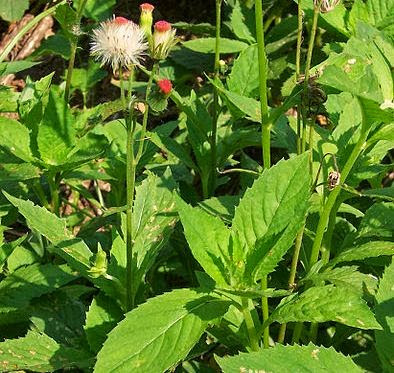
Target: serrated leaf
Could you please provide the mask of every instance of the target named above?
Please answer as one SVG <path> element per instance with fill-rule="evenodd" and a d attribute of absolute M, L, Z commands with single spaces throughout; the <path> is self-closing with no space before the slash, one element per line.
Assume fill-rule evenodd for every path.
<path fill-rule="evenodd" d="M 63 289 L 36 299 L 32 302 L 29 309 L 30 319 L 36 330 L 49 336 L 62 345 L 76 348 L 78 346 L 82 347 L 86 344 L 83 333 L 83 326 L 85 319 L 85 308 L 83 303 L 77 299 L 70 298 Z"/>
<path fill-rule="evenodd" d="M 27 162 L 29 162 L 33 159 L 30 148 L 30 137 L 28 128 L 24 126 L 17 121 L 1 116 L 0 119 L 0 146 L 5 148 L 9 153 Z"/>
<path fill-rule="evenodd" d="M 62 265 L 58 266 L 50 264 L 41 265 L 39 264 L 34 264 L 29 266 L 23 267 L 16 270 L 0 282 L 0 312 L 7 312 L 20 309 L 26 307 L 32 299 L 47 293 L 49 293 L 62 286 L 76 279 L 75 275 L 67 265 Z"/>
<path fill-rule="evenodd" d="M 0 367 L 2 371 L 7 371 L 26 370 L 38 372 L 52 372 L 60 369 L 81 368 L 86 368 L 90 366 L 93 360 L 91 356 L 85 351 L 72 348 L 68 348 L 60 345 L 47 335 L 38 333 L 33 331 L 29 331 L 26 336 L 18 339 L 7 340 L 0 343 L 0 348 L 1 354 Z"/>
<path fill-rule="evenodd" d="M 347 250 L 341 253 L 336 257 L 331 260 L 328 265 L 330 266 L 334 266 L 339 263 L 355 261 L 366 259 L 366 258 L 377 257 L 384 255 L 394 255 L 394 243 L 386 241 L 373 241 L 366 243 Z"/>
<path fill-rule="evenodd" d="M 255 30 L 255 23 L 254 14 L 253 10 L 249 9 L 243 4 L 238 1 L 236 1 L 230 16 L 230 24 L 233 32 L 238 39 L 251 43 L 255 42 L 255 36 L 254 38 Z"/>
<path fill-rule="evenodd" d="M 350 286 L 362 296 L 365 289 L 371 294 L 373 294 L 377 287 L 377 278 L 371 275 L 359 272 L 357 266 L 344 266 L 342 267 L 334 268 L 330 268 L 322 272 L 308 278 L 316 284 L 316 285 L 321 284 L 321 281 L 327 281 L 337 286 Z"/>
<path fill-rule="evenodd" d="M 202 294 L 190 289 L 182 289 L 173 291 L 151 299 L 126 315 L 126 316 L 109 335 L 97 357 L 97 363 L 94 371 L 98 373 L 125 372 L 141 372 L 162 373 L 176 364 L 185 357 L 199 339 L 210 322 L 224 315 L 229 306 L 228 302 Z"/>
<path fill-rule="evenodd" d="M 2 192 L 6 197 L 19 211 L 26 219 L 30 227 L 43 235 L 55 244 L 61 241 L 72 239 L 73 237 L 66 227 L 66 220 L 62 219 L 51 213 L 43 207 L 37 206 L 28 200 L 26 201 L 12 196 L 4 191 Z"/>
<path fill-rule="evenodd" d="M 188 242 L 194 257 L 204 269 L 208 275 L 212 277 L 219 286 L 226 286 L 229 282 L 229 274 L 228 261 L 229 263 L 228 251 L 230 235 L 230 231 L 220 219 L 209 214 L 198 208 L 193 208 L 177 197 L 177 207 L 180 219 L 184 228 L 185 236 Z"/>
<path fill-rule="evenodd" d="M 0 0 L 0 17 L 7 21 L 16 21 L 20 20 L 23 16 L 25 11 L 29 8 L 29 0 Z"/>
<path fill-rule="evenodd" d="M 50 92 L 48 104 L 45 109 L 43 117 L 38 129 L 37 141 L 41 159 L 49 165 L 54 166 L 58 166 L 66 162 L 69 153 L 75 144 L 76 139 L 75 134 L 75 130 L 73 127 L 73 118 L 67 103 L 63 100 L 59 99 L 54 92 Z"/>
<path fill-rule="evenodd" d="M 215 53 L 215 49 L 216 39 L 211 37 L 203 38 L 187 41 L 182 44 L 183 46 L 196 52 L 203 53 Z M 241 51 L 248 47 L 248 44 L 238 40 L 222 38 L 220 40 L 220 53 L 225 54 L 236 53 Z"/>
<path fill-rule="evenodd" d="M 309 173 L 304 171 L 308 168 L 308 155 L 302 155 L 285 161 L 283 160 L 262 174 L 254 183 L 252 187 L 246 191 L 235 211 L 232 228 L 239 252 L 233 254 L 235 262 L 246 259 L 246 267 L 254 268 L 254 272 L 264 268 L 264 272 L 270 272 L 292 244 L 298 224 L 302 223 L 310 194 L 310 187 L 311 179 Z"/>
<path fill-rule="evenodd" d="M 251 45 L 240 53 L 238 57 L 234 62 L 231 72 L 227 79 L 227 84 L 230 91 L 238 94 L 242 96 L 250 97 L 250 94 L 254 91 L 259 87 L 259 75 L 258 64 L 255 63 L 258 59 L 258 50 L 257 45 Z"/>
<path fill-rule="evenodd" d="M 327 348 L 310 344 L 307 346 L 284 346 L 278 343 L 274 348 L 248 353 L 243 353 L 236 356 L 224 358 L 215 357 L 217 361 L 224 373 L 237 373 L 245 371 L 280 373 L 286 371 L 294 373 L 303 373 L 307 372 L 320 373 L 332 372 L 337 371 L 353 373 L 360 373 L 364 371 L 354 363 L 351 358 L 343 355 L 335 351 L 333 347 Z"/>
<path fill-rule="evenodd" d="M 93 300 L 86 315 L 86 323 L 84 328 L 90 346 L 93 351 L 98 352 L 106 339 L 108 334 L 117 324 L 123 318 L 123 312 L 112 299 L 101 293 L 99 293 Z"/>
<path fill-rule="evenodd" d="M 377 303 L 375 307 L 376 317 L 383 329 L 382 331 L 375 331 L 376 344 L 376 348 L 381 361 L 384 368 L 384 372 L 392 372 L 394 368 L 394 361 L 393 357 L 394 345 L 394 317 L 393 313 L 394 305 L 394 259 L 391 264 L 387 266 L 381 279 L 380 279 L 378 291 L 376 295 L 376 299 Z"/>
<path fill-rule="evenodd" d="M 276 321 L 280 323 L 295 322 L 317 322 L 336 321 L 343 324 L 362 329 L 382 329 L 366 303 L 358 294 L 348 287 L 336 287 L 332 285 L 319 287 L 313 287 L 298 295 L 295 294 L 283 299 L 270 317 L 270 321 Z"/>
<path fill-rule="evenodd" d="M 393 231 L 394 223 L 394 202 L 382 202 L 380 203 L 376 203 L 369 208 L 366 212 L 362 220 L 361 220 L 358 232 L 358 237 L 376 237 L 389 239 L 394 237 Z"/>

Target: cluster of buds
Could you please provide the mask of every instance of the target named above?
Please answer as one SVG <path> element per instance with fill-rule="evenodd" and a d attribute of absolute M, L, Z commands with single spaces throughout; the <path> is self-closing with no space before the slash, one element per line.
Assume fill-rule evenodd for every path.
<path fill-rule="evenodd" d="M 149 47 L 151 58 L 157 61 L 166 59 L 171 50 L 177 42 L 176 31 L 167 21 L 159 21 L 155 23 L 153 34 L 152 31 L 154 6 L 148 3 L 144 3 L 140 5 L 141 12 L 139 25 L 123 17 L 114 17 L 113 19 L 102 22 L 97 29 L 93 30 L 93 39 L 91 45 L 91 54 L 103 65 L 111 65 L 114 70 L 124 67 L 129 68 L 130 66 L 139 64 Z"/>
<path fill-rule="evenodd" d="M 339 4 L 341 0 L 314 0 L 314 3 L 315 7 L 319 7 L 319 11 L 322 13 L 326 13 L 331 11 Z"/>

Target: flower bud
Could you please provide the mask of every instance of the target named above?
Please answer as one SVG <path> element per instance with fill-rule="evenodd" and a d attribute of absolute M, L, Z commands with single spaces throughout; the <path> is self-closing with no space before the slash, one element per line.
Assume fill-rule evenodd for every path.
<path fill-rule="evenodd" d="M 157 84 L 159 88 L 160 92 L 166 96 L 169 96 L 172 90 L 172 83 L 170 80 L 166 79 L 162 79 L 158 81 Z"/>
<path fill-rule="evenodd" d="M 140 12 L 140 27 L 144 32 L 147 39 L 149 43 L 150 48 L 152 49 L 152 30 L 153 18 L 152 14 L 154 9 L 154 6 L 148 3 L 144 3 L 140 5 L 141 14 Z"/>
<path fill-rule="evenodd" d="M 165 21 L 159 21 L 154 24 L 153 43 L 152 58 L 156 60 L 162 60 L 166 59 L 170 51 L 177 42 L 176 34 L 176 30 L 172 28 L 171 24 Z"/>
<path fill-rule="evenodd" d="M 100 244 L 99 243 L 97 254 L 96 254 L 94 262 L 92 266 L 88 271 L 91 277 L 93 278 L 97 278 L 106 274 L 108 265 L 108 262 L 106 254 L 102 249 Z"/>

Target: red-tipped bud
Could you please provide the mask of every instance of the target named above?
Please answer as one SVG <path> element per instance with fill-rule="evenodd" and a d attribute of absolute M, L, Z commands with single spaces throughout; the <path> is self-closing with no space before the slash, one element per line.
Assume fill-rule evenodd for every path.
<path fill-rule="evenodd" d="M 129 20 L 123 17 L 115 17 L 113 21 L 116 24 L 121 25 L 126 24 L 130 22 Z"/>
<path fill-rule="evenodd" d="M 140 5 L 140 8 L 141 12 L 151 12 L 149 13 L 153 12 L 154 8 L 155 8 L 152 4 L 148 3 L 144 3 Z"/>
<path fill-rule="evenodd" d="M 155 30 L 156 31 L 162 33 L 167 32 L 171 30 L 171 24 L 169 22 L 162 20 L 157 22 L 156 22 L 154 26 Z"/>
<path fill-rule="evenodd" d="M 162 79 L 158 81 L 157 84 L 161 93 L 165 94 L 163 95 L 168 95 L 171 93 L 172 89 L 172 83 L 170 80 L 166 79 Z"/>

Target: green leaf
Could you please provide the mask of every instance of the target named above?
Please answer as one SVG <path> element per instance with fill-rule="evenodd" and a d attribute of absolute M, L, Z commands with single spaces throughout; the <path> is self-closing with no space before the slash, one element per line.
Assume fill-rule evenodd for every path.
<path fill-rule="evenodd" d="M 231 357 L 222 358 L 216 357 L 218 363 L 224 373 L 255 372 L 262 372 L 281 373 L 285 371 L 296 373 L 303 373 L 307 372 L 322 373 L 338 371 L 352 373 L 360 373 L 364 371 L 354 363 L 351 358 L 335 351 L 333 347 L 327 348 L 320 346 L 316 346 L 310 343 L 308 346 L 286 346 L 278 344 L 273 348 L 257 351 L 259 352 L 244 353 Z"/>
<path fill-rule="evenodd" d="M 83 93 L 87 93 L 94 85 L 107 76 L 107 72 L 105 70 L 101 69 L 100 64 L 92 62 L 93 61 L 89 60 L 89 64 L 87 68 L 88 69 L 78 68 L 73 69 L 73 71 L 71 83 L 72 87 L 76 89 L 80 89 Z"/>
<path fill-rule="evenodd" d="M 246 267 L 249 272 L 257 273 L 261 270 L 266 274 L 272 271 L 285 253 L 291 246 L 299 225 L 303 222 L 310 194 L 310 187 L 311 181 L 309 173 L 304 171 L 308 168 L 308 156 L 304 154 L 279 163 L 263 173 L 245 193 L 236 209 L 232 227 L 238 251 L 233 254 L 234 260 L 237 264 L 241 260 L 246 260 Z"/>
<path fill-rule="evenodd" d="M 99 293 L 93 300 L 86 315 L 86 323 L 84 327 L 89 344 L 92 350 L 97 353 L 100 349 L 106 339 L 108 334 L 117 324 L 123 318 L 123 312 L 112 299 L 101 293 Z"/>
<path fill-rule="evenodd" d="M 26 201 L 12 196 L 4 191 L 2 192 L 6 197 L 19 211 L 26 219 L 30 227 L 43 235 L 55 244 L 61 241 L 72 239 L 73 237 L 66 227 L 66 220 L 62 219 L 51 213 L 43 207 L 36 206 L 30 201 Z"/>
<path fill-rule="evenodd" d="M 211 37 L 207 37 L 209 38 L 204 38 L 196 39 L 184 42 L 182 45 L 187 48 L 193 51 L 201 53 L 215 53 L 215 49 L 216 39 Z M 220 38 L 220 53 L 225 54 L 236 53 L 241 51 L 248 47 L 248 44 L 238 40 L 227 39 L 225 38 Z"/>
<path fill-rule="evenodd" d="M 0 63 L 0 76 L 5 75 L 18 73 L 19 72 L 28 69 L 41 63 L 42 62 L 22 61 L 13 61 L 11 62 L 4 62 Z M 2 0 L 0 0 L 1 3 Z"/>
<path fill-rule="evenodd" d="M 15 91 L 13 88 L 0 85 L 0 113 L 7 112 L 16 112 L 18 108 L 17 102 L 20 95 L 20 93 Z"/>
<path fill-rule="evenodd" d="M 254 14 L 253 10 L 248 9 L 244 4 L 242 4 L 237 0 L 233 8 L 232 12 L 230 16 L 230 24 L 233 32 L 237 38 L 244 41 L 248 43 L 255 43 L 255 36 L 254 38 L 255 31 L 255 23 Z"/>
<path fill-rule="evenodd" d="M 0 181 L 21 181 L 28 180 L 40 177 L 41 171 L 40 169 L 36 167 L 29 163 L 24 163 L 16 164 L 13 163 L 9 164 L 2 164 L 2 169 L 0 169 Z"/>
<path fill-rule="evenodd" d="M 86 345 L 84 335 L 83 326 L 85 319 L 85 307 L 83 303 L 77 299 L 73 299 L 67 295 L 67 291 L 63 288 L 58 291 L 36 299 L 32 303 L 29 312 L 31 316 L 30 320 L 35 327 L 37 331 L 46 334 L 62 345 L 76 348 L 78 345 L 82 348 Z"/>
<path fill-rule="evenodd" d="M 375 26 L 379 28 L 384 28 L 388 20 L 392 26 L 393 18 L 394 4 L 393 0 L 367 0 L 366 3 L 369 11 L 370 19 Z"/>
<path fill-rule="evenodd" d="M 87 368 L 92 364 L 92 357 L 84 351 L 77 349 L 69 348 L 59 345 L 56 341 L 44 334 L 41 334 L 33 331 L 29 331 L 26 336 L 18 339 L 7 340 L 0 343 L 0 349 L 2 358 L 0 362 L 0 367 L 2 371 L 9 371 L 26 370 L 38 372 L 53 372 L 60 369 Z"/>
<path fill-rule="evenodd" d="M 369 237 L 390 238 L 394 237 L 393 231 L 394 221 L 394 202 L 380 202 L 373 205 L 367 210 L 360 224 L 358 232 L 358 237 Z"/>
<path fill-rule="evenodd" d="M 257 45 L 251 45 L 240 53 L 238 57 L 234 62 L 231 72 L 227 79 L 227 84 L 230 91 L 238 94 L 242 96 L 246 96 L 250 97 L 252 92 L 259 88 L 259 75 L 258 64 L 255 63 L 258 59 L 258 50 Z"/>
<path fill-rule="evenodd" d="M 384 372 L 392 372 L 394 368 L 393 352 L 394 350 L 394 317 L 393 313 L 394 305 L 394 260 L 390 265 L 386 267 L 383 276 L 380 280 L 379 289 L 376 295 L 376 299 L 377 303 L 375 307 L 376 317 L 383 329 L 382 331 L 375 331 L 376 344 L 376 348 L 379 356 L 384 368 Z"/>
<path fill-rule="evenodd" d="M 271 315 L 269 320 L 278 322 L 282 324 L 289 322 L 318 322 L 335 321 L 350 326 L 362 329 L 381 329 L 381 327 L 375 319 L 373 314 L 364 300 L 358 294 L 348 287 L 336 287 L 331 285 L 320 287 L 312 287 L 299 295 L 295 294 L 283 299 L 279 305 Z"/>
<path fill-rule="evenodd" d="M 209 214 L 198 208 L 194 208 L 185 203 L 181 198 L 177 198 L 177 208 L 184 230 L 185 236 L 188 242 L 193 255 L 209 276 L 213 278 L 219 286 L 226 286 L 229 282 L 229 271 L 228 264 L 229 260 L 228 255 L 228 251 L 230 235 L 230 231 L 220 219 Z"/>
<path fill-rule="evenodd" d="M 62 286 L 76 279 L 69 267 L 65 265 L 58 266 L 50 264 L 41 265 L 37 264 L 19 268 L 0 282 L 0 312 L 7 312 L 20 309 L 26 307 L 33 298 L 49 293 Z"/>
<path fill-rule="evenodd" d="M 110 18 L 113 13 L 113 8 L 116 3 L 116 0 L 88 0 L 84 9 L 84 16 L 92 19 L 96 21 L 100 21 Z M 81 2 L 81 0 L 78 0 L 73 2 L 77 8 Z"/>
<path fill-rule="evenodd" d="M 17 121 L 1 116 L 0 119 L 0 146 L 5 148 L 8 152 L 25 161 L 30 162 L 33 158 L 30 148 L 30 137 L 28 128 L 27 128 Z"/>
<path fill-rule="evenodd" d="M 75 131 L 73 127 L 73 118 L 71 112 L 68 107 L 68 104 L 53 92 L 50 92 L 49 96 L 49 100 L 44 113 L 42 121 L 39 126 L 37 138 L 38 147 L 41 157 L 41 159 L 49 165 L 57 166 L 65 163 L 68 157 L 69 152 L 75 144 Z"/>
<path fill-rule="evenodd" d="M 312 281 L 313 281 L 315 285 L 319 285 L 323 281 L 327 281 L 337 286 L 350 286 L 361 296 L 363 296 L 365 289 L 369 294 L 374 294 L 377 287 L 377 280 L 374 276 L 367 274 L 359 272 L 357 266 L 342 266 L 344 267 L 332 268 L 328 268 L 327 270 L 307 278 Z"/>
<path fill-rule="evenodd" d="M 329 262 L 328 266 L 332 267 L 339 263 L 363 260 L 363 259 L 385 255 L 394 255 L 394 243 L 385 241 L 373 241 L 366 243 L 347 250 L 341 253 Z"/>
<path fill-rule="evenodd" d="M 394 142 L 394 126 L 389 124 L 385 125 L 376 132 L 368 141 L 368 145 L 371 145 L 381 140 L 386 140 Z"/>
<path fill-rule="evenodd" d="M 108 337 L 97 357 L 97 363 L 94 371 L 98 373 L 125 372 L 142 372 L 161 373 L 172 367 L 185 357 L 199 339 L 209 323 L 224 315 L 230 303 L 189 289 L 180 289 L 152 298 L 127 314 L 125 319 L 121 321 L 115 329 L 109 333 Z"/>
<path fill-rule="evenodd" d="M 176 185 L 168 168 L 162 177 L 158 177 L 153 174 L 149 174 L 148 178 L 143 181 L 136 189 L 135 199 L 133 209 L 133 256 L 135 261 L 134 278 L 135 290 L 136 292 L 140 283 L 144 278 L 147 272 L 153 264 L 160 250 L 167 241 L 176 223 L 177 219 L 175 212 L 175 199 L 173 191 L 175 190 Z"/>
<path fill-rule="evenodd" d="M 16 21 L 20 20 L 23 16 L 25 11 L 29 8 L 29 0 L 0 0 L 0 17 L 7 21 Z"/>

